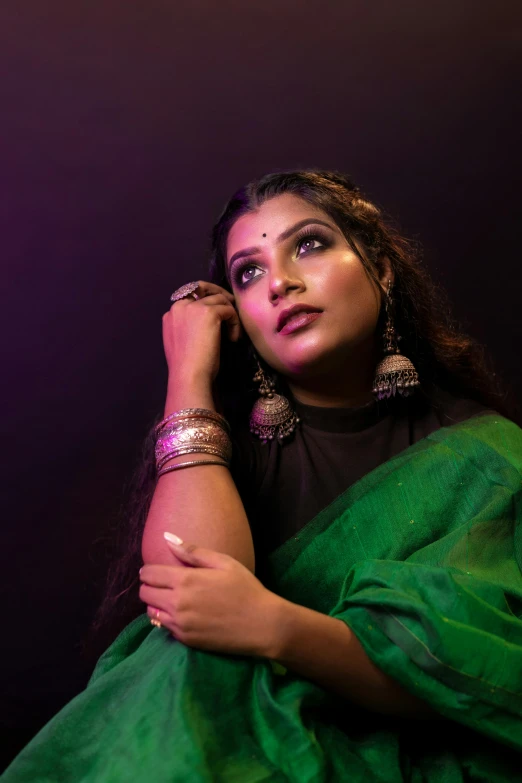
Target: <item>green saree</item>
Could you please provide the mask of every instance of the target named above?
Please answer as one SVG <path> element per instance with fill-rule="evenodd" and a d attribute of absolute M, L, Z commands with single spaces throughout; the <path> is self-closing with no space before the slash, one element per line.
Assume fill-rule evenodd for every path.
<path fill-rule="evenodd" d="M 175 783 L 225 783 L 357 781 L 444 783 L 522 781 L 522 430 L 499 415 L 485 414 L 434 432 L 359 480 L 270 556 L 264 584 L 287 599 L 344 620 L 358 637 L 371 660 L 440 713 L 441 720 L 410 720 L 368 712 L 265 659 L 216 654 L 186 647 L 161 628 L 152 627 L 146 614 L 137 617 L 101 656 L 86 689 L 65 706 L 18 755 L 0 779 L 5 783 Z"/>

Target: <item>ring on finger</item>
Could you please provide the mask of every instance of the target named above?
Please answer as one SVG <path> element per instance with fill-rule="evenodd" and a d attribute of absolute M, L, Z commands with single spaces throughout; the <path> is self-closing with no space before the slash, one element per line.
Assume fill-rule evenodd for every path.
<path fill-rule="evenodd" d="M 150 620 L 151 624 L 157 627 L 161 627 L 163 625 L 162 624 L 159 619 L 160 612 L 159 608 L 155 610 L 156 614 L 156 615 L 155 619 L 154 617 L 150 618 Z"/>
<path fill-rule="evenodd" d="M 171 295 L 170 300 L 174 302 L 180 299 L 185 298 L 191 297 L 197 300 L 201 297 L 195 293 L 200 283 L 196 281 L 183 285 L 174 291 Z"/>

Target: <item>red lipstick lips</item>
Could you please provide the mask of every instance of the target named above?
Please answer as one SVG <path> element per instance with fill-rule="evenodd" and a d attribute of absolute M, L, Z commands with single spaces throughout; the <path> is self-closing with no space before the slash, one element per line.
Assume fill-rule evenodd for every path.
<path fill-rule="evenodd" d="M 297 304 L 281 312 L 278 319 L 277 326 L 277 331 L 284 334 L 288 333 L 316 319 L 322 311 L 320 309 L 303 303 L 304 304 Z"/>

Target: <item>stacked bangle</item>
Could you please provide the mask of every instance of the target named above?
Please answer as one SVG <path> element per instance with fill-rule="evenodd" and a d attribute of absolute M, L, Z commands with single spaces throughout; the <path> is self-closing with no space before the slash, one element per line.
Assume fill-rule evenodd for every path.
<path fill-rule="evenodd" d="M 191 408 L 178 411 L 163 419 L 155 428 L 156 441 L 155 448 L 156 466 L 159 476 L 168 471 L 163 467 L 169 460 L 185 454 L 200 453 L 220 457 L 221 461 L 212 460 L 194 461 L 179 464 L 185 467 L 204 463 L 229 465 L 232 454 L 232 448 L 229 434 L 230 428 L 225 418 L 213 411 L 199 408 Z M 174 469 L 178 466 L 168 466 Z"/>
<path fill-rule="evenodd" d="M 157 479 L 166 473 L 193 466 L 198 465 L 221 465 L 228 468 L 228 463 L 221 460 L 195 460 L 176 464 L 171 466 L 168 466 L 159 471 L 157 475 Z"/>
<path fill-rule="evenodd" d="M 175 420 L 179 420 L 202 417 L 209 420 L 213 420 L 225 428 L 227 432 L 230 432 L 230 428 L 226 419 L 221 415 L 216 412 L 209 409 L 193 408 L 189 408 L 185 409 L 182 409 L 171 414 L 158 423 L 155 428 L 156 436 L 159 432 L 166 424 Z"/>

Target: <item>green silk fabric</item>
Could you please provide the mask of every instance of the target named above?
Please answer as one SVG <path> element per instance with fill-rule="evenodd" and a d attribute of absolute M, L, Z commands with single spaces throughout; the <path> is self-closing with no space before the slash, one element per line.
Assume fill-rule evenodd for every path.
<path fill-rule="evenodd" d="M 334 781 L 396 783 L 459 783 L 463 781 L 504 782 L 522 780 L 522 429 L 497 414 L 484 414 L 434 432 L 359 480 L 271 555 L 264 584 L 287 599 L 346 621 L 376 665 L 434 707 L 441 719 L 413 720 L 367 711 L 266 659 L 211 653 L 186 647 L 162 628 L 154 628 L 145 613 L 129 624 L 100 658 L 86 689 L 67 704 L 31 741 L 0 778 L 5 783 L 187 783 L 257 783 L 261 781 L 307 783 Z"/>

